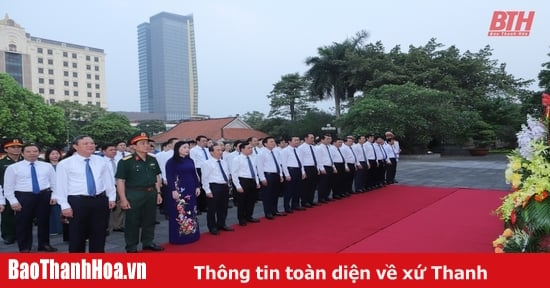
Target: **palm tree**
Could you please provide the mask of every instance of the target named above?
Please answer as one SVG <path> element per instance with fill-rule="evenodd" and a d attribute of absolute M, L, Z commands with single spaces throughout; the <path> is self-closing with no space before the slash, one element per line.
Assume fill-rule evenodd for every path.
<path fill-rule="evenodd" d="M 310 82 L 310 93 L 322 99 L 334 97 L 335 102 L 335 114 L 338 119 L 341 112 L 341 101 L 351 98 L 360 88 L 353 84 L 353 71 L 350 66 L 351 62 L 356 60 L 355 56 L 362 47 L 362 43 L 369 35 L 364 31 L 359 31 L 353 39 L 347 39 L 341 43 L 334 43 L 331 45 L 318 48 L 318 52 L 319 56 L 308 57 L 305 62 L 310 68 L 305 74 Z"/>

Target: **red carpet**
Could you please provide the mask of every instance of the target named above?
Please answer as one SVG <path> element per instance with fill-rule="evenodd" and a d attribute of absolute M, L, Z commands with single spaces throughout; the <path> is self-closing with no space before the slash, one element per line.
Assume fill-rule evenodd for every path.
<path fill-rule="evenodd" d="M 222 232 L 217 236 L 206 233 L 202 234 L 200 240 L 194 243 L 185 245 L 164 245 L 167 252 L 369 252 L 492 252 L 491 242 L 502 232 L 502 224 L 491 213 L 498 205 L 505 192 L 454 188 L 416 187 L 392 185 L 375 191 L 359 194 L 303 211 L 298 211 L 286 217 L 278 217 L 274 220 L 261 219 L 261 223 L 252 223 L 244 227 L 236 225 L 234 232 Z M 236 209 L 231 209 L 229 213 L 236 213 Z"/>

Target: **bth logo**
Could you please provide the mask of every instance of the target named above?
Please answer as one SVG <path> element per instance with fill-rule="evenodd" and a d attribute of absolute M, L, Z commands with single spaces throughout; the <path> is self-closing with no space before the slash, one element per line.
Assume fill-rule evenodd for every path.
<path fill-rule="evenodd" d="M 535 11 L 494 11 L 489 30 L 488 36 L 529 36 L 535 14 Z"/>

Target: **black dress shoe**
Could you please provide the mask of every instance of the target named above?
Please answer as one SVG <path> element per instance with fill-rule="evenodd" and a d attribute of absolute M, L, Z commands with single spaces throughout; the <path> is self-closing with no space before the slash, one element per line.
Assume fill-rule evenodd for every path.
<path fill-rule="evenodd" d="M 222 226 L 224 227 L 220 227 L 219 230 L 228 231 L 234 231 L 234 228 L 232 228 L 228 226 Z"/>
<path fill-rule="evenodd" d="M 30 249 L 23 249 L 18 252 L 20 253 L 30 253 L 31 252 Z"/>
<path fill-rule="evenodd" d="M 285 213 L 290 214 L 294 213 L 293 212 L 293 210 L 289 209 L 290 210 L 285 210 Z"/>
<path fill-rule="evenodd" d="M 302 211 L 307 210 L 305 208 L 301 207 L 297 207 L 295 208 L 292 209 L 298 211 Z"/>
<path fill-rule="evenodd" d="M 239 225 L 242 226 L 247 226 L 247 225 L 246 221 L 239 221 Z"/>
<path fill-rule="evenodd" d="M 249 218 L 248 217 L 247 222 L 256 223 L 260 222 L 260 220 L 256 218 Z"/>
<path fill-rule="evenodd" d="M 54 252 L 58 251 L 58 249 L 48 244 L 44 245 L 43 247 L 39 247 L 38 250 L 38 251 L 49 252 Z"/>
<path fill-rule="evenodd" d="M 208 231 L 210 232 L 209 233 L 213 235 L 219 235 L 219 231 L 216 229 L 212 229 Z"/>
<path fill-rule="evenodd" d="M 265 218 L 270 220 L 274 220 L 274 216 L 270 214 L 269 214 L 265 216 Z"/>
<path fill-rule="evenodd" d="M 10 245 L 15 243 L 15 240 L 9 239 L 8 240 L 4 240 L 4 244 L 6 245 Z"/>
<path fill-rule="evenodd" d="M 124 228 L 120 228 L 116 229 L 113 229 L 113 232 L 124 232 L 125 231 Z"/>
<path fill-rule="evenodd" d="M 161 222 L 157 220 L 156 222 L 155 220 L 155 225 L 161 224 L 159 223 Z"/>
<path fill-rule="evenodd" d="M 150 244 L 152 245 L 145 246 L 144 245 L 143 250 L 160 251 L 163 251 L 164 249 L 164 248 L 154 243 Z"/>
<path fill-rule="evenodd" d="M 278 216 L 287 216 L 288 214 L 284 212 L 277 212 L 273 215 Z"/>
<path fill-rule="evenodd" d="M 130 253 L 137 253 L 137 250 L 128 250 L 125 252 Z"/>

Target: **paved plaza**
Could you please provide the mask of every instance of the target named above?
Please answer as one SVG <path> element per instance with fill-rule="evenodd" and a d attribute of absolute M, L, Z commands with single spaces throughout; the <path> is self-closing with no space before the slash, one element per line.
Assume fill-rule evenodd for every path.
<path fill-rule="evenodd" d="M 507 163 L 506 155 L 492 155 L 476 157 L 470 156 L 441 157 L 436 154 L 431 155 L 413 156 L 403 155 L 398 164 L 397 174 L 396 178 L 401 185 L 452 187 L 486 189 L 509 190 L 509 185 L 505 183 L 504 173 Z M 124 234 L 119 232 L 112 232 L 107 238 L 106 252 L 125 252 Z M 159 244 L 168 243 L 168 221 L 164 219 L 164 216 L 159 214 L 157 218 L 160 224 L 156 226 L 156 232 L 155 242 Z M 51 235 L 51 245 L 58 248 L 60 252 L 67 252 L 68 246 L 62 239 L 62 235 Z M 229 208 L 227 224 L 231 226 L 238 223 L 236 216 L 236 208 Z M 5 245 L 0 241 L 0 252 L 18 252 L 17 244 Z M 206 224 L 206 212 L 199 216 L 200 229 L 203 233 L 208 231 Z M 262 204 L 258 201 L 254 215 L 264 221 Z M 239 233 L 238 229 L 247 229 L 237 226 L 236 231 L 226 233 Z M 34 246 L 33 251 L 36 251 L 36 238 L 34 238 Z M 292 214 L 286 217 L 293 217 Z"/>

